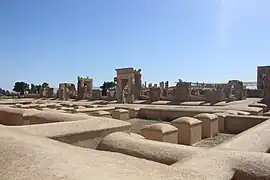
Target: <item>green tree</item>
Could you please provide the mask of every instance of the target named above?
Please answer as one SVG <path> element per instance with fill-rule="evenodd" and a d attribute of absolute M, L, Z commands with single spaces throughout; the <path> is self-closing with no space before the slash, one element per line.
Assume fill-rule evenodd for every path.
<path fill-rule="evenodd" d="M 31 84 L 30 91 L 32 94 L 38 93 L 37 92 L 37 86 L 33 84 Z"/>
<path fill-rule="evenodd" d="M 50 87 L 48 83 L 46 82 L 45 82 L 40 86 L 43 88 L 49 88 Z"/>
<path fill-rule="evenodd" d="M 15 84 L 13 90 L 14 91 L 20 93 L 20 95 L 24 95 L 25 93 L 25 92 L 29 91 L 29 84 L 28 84 L 25 82 L 15 82 Z"/>
<path fill-rule="evenodd" d="M 4 95 L 6 96 L 10 96 L 10 92 L 7 90 L 6 89 Z"/>
<path fill-rule="evenodd" d="M 114 88 L 115 88 L 116 84 L 115 82 L 104 82 L 102 86 L 99 87 L 102 89 L 102 96 L 107 96 L 107 90 Z"/>
<path fill-rule="evenodd" d="M 42 85 L 41 87 L 41 85 L 36 85 L 36 92 L 39 94 L 41 90 Z"/>

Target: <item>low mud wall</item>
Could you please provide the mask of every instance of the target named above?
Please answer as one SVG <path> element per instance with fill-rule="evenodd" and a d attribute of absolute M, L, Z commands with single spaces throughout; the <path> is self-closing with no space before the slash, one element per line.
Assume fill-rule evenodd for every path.
<path fill-rule="evenodd" d="M 266 120 L 270 118 L 268 117 L 262 116 L 238 115 L 227 115 L 224 120 L 224 128 L 226 132 L 233 133 L 237 134 L 249 129 L 250 128 L 261 123 Z"/>
<path fill-rule="evenodd" d="M 62 122 L 52 123 L 40 124 L 24 126 L 10 127 L 24 131 L 33 134 L 57 140 L 66 143 L 82 147 L 95 149 L 98 144 L 102 139 L 105 136 L 111 133 L 115 132 L 124 131 L 128 132 L 131 126 L 131 124 L 127 122 L 114 119 L 105 118 L 97 117 L 89 117 L 88 119 L 68 122 Z"/>
<path fill-rule="evenodd" d="M 0 124 L 1 124 L 9 126 L 16 126 L 23 125 L 25 124 L 24 117 L 28 115 L 32 115 L 41 111 L 29 109 L 13 108 L 6 106 L 2 106 L 4 107 L 0 107 Z"/>
<path fill-rule="evenodd" d="M 85 115 L 80 115 L 65 113 L 58 112 L 52 111 L 42 111 L 40 112 L 35 114 L 29 115 L 24 117 L 25 123 L 26 125 L 35 124 L 51 123 L 56 122 L 73 121 L 81 120 L 89 118 L 91 116 Z"/>
<path fill-rule="evenodd" d="M 191 117 L 192 117 L 201 113 L 213 113 L 224 112 L 224 110 L 212 109 L 213 110 L 204 108 L 201 109 L 197 108 L 185 108 L 187 109 L 181 108 L 167 108 L 149 107 L 144 107 L 140 109 L 139 114 L 139 118 L 148 119 L 152 119 L 157 120 L 157 119 L 169 121 L 173 120 L 180 117 L 186 117 L 184 116 Z"/>
<path fill-rule="evenodd" d="M 270 134 L 270 120 L 267 120 L 262 123 L 255 126 L 239 134 L 230 140 L 223 143 L 215 147 L 216 148 L 225 148 L 229 149 L 245 151 L 260 152 L 268 152 L 270 148 L 270 138 L 269 140 Z"/>

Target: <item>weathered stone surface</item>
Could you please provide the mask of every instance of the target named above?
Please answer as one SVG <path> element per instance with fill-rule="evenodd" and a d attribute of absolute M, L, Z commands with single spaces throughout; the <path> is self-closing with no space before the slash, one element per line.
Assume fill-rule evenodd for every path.
<path fill-rule="evenodd" d="M 158 141 L 173 143 L 177 144 L 178 142 L 178 129 L 171 125 L 167 124 L 159 123 L 155 123 L 157 124 L 147 125 L 141 129 L 141 134 L 147 139 Z"/>
<path fill-rule="evenodd" d="M 197 142 L 201 141 L 202 137 L 202 122 L 197 119 L 190 117 L 183 117 L 176 119 L 170 123 L 178 129 L 178 143 L 181 144 L 187 145 L 191 145 Z"/>
<path fill-rule="evenodd" d="M 103 117 L 111 118 L 111 113 L 107 111 L 96 111 L 92 113 L 92 116 Z"/>
<path fill-rule="evenodd" d="M 205 138 L 213 137 L 213 136 L 217 135 L 218 131 L 218 116 L 217 116 L 213 114 L 206 113 L 203 113 L 199 114 L 195 116 L 194 117 L 199 120 L 202 121 L 202 137 Z"/>
<path fill-rule="evenodd" d="M 229 114 L 227 113 L 214 113 L 217 117 L 218 115 L 218 132 L 224 132 L 225 127 L 224 129 L 225 120 L 225 117 Z"/>
<path fill-rule="evenodd" d="M 128 120 L 129 118 L 129 111 L 125 109 L 116 109 L 112 111 L 112 117 L 116 119 L 124 120 Z"/>

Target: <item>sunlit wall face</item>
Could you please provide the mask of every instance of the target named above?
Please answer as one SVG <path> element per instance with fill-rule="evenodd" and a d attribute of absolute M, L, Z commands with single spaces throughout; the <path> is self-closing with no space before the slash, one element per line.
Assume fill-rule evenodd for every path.
<path fill-rule="evenodd" d="M 262 79 L 263 74 L 270 70 L 270 66 L 258 66 L 257 69 L 257 89 L 264 89 L 263 84 L 263 77 Z"/>

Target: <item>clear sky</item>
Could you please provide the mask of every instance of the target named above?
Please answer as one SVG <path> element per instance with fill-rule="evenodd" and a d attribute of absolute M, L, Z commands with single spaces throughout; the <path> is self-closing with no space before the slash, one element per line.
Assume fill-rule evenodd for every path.
<path fill-rule="evenodd" d="M 103 81 L 110 81 L 116 75 L 115 68 L 128 67 L 142 68 L 143 81 L 156 83 L 168 80 L 172 83 L 180 78 L 186 81 L 217 82 L 226 82 L 230 79 L 238 79 L 246 81 L 256 81 L 256 65 L 270 65 L 270 0 L 264 0 L 42 0 L 0 0 L 0 60 L 1 64 L 0 77 L 0 87 L 11 89 L 15 81 L 21 80 L 30 83 L 41 83 L 45 81 L 57 88 L 59 82 L 76 82 L 77 75 L 93 77 L 95 86 L 101 85 Z"/>

